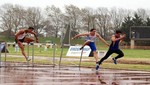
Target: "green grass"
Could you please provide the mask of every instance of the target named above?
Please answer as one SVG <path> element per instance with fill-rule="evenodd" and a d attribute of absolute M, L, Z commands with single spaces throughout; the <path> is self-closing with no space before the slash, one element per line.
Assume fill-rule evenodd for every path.
<path fill-rule="evenodd" d="M 124 49 L 123 52 L 125 53 L 125 57 L 128 58 L 150 58 L 149 54 L 150 56 L 150 50 L 145 50 L 133 49 L 135 50 L 131 49 L 133 50 L 129 49 Z"/>
<path fill-rule="evenodd" d="M 124 61 L 124 60 L 128 62 L 129 60 L 129 64 L 118 63 L 120 64 L 116 65 L 115 65 L 111 62 L 112 63 L 108 62 L 112 60 L 106 60 L 106 62 L 103 62 L 102 67 L 102 68 L 121 69 L 138 70 L 143 70 L 150 71 L 149 65 L 139 64 L 141 63 L 137 64 L 130 64 L 131 61 L 136 62 L 134 61 L 143 62 L 149 62 L 150 60 L 150 56 L 149 58 L 150 53 L 149 50 L 141 50 L 137 49 L 133 50 L 129 49 L 123 49 L 124 54 L 125 54 L 124 58 L 118 59 L 123 61 Z M 34 54 L 35 56 L 46 57 L 53 57 L 53 48 L 48 48 L 48 50 L 46 51 L 44 51 L 44 47 L 39 48 L 35 46 L 35 51 L 34 49 L 35 54 Z M 10 56 L 9 55 L 20 55 L 22 56 L 21 52 L 16 52 L 14 51 L 14 47 L 10 46 L 9 48 L 8 46 L 9 53 L 8 58 L 7 56 L 7 61 L 24 62 L 25 62 L 25 61 L 24 57 L 20 58 L 14 58 Z M 82 62 L 82 65 L 80 66 L 91 67 L 95 67 L 95 63 L 94 61 L 95 61 L 93 57 L 92 58 L 86 57 L 92 60 L 93 62 Z M 66 62 L 63 58 L 62 60 L 62 65 L 77 65 L 80 63 L 76 61 L 70 62 Z M 48 60 L 35 60 L 35 63 L 48 64 L 52 64 L 52 61 Z M 55 56 L 58 58 L 59 58 L 61 53 L 61 49 L 59 46 L 57 49 L 56 47 L 56 52 Z M 64 48 L 63 57 L 64 58 L 67 58 L 66 54 L 68 50 L 68 48 Z M 79 57 L 71 57 L 72 59 L 77 58 L 81 58 Z M 116 54 L 113 54 L 112 57 L 116 56 Z M 25 46 L 25 50 L 27 53 L 27 49 Z M 30 47 L 30 55 L 31 53 L 31 48 L 33 47 Z M 56 61 L 57 65 L 59 61 Z M 105 50 L 107 50 L 106 48 Z"/>

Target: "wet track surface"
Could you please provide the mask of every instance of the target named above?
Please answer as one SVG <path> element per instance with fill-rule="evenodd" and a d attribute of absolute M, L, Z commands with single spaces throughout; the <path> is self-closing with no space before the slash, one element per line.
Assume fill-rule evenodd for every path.
<path fill-rule="evenodd" d="M 78 67 L 71 67 L 67 66 L 59 68 L 57 65 L 56 67 L 50 66 L 44 66 L 28 67 L 24 66 L 26 67 L 4 67 L 0 68 L 0 85 L 150 85 L 150 72 L 140 71 L 135 71 L 119 70 L 105 69 L 101 69 L 97 72 L 94 68 L 81 68 L 80 72 Z"/>

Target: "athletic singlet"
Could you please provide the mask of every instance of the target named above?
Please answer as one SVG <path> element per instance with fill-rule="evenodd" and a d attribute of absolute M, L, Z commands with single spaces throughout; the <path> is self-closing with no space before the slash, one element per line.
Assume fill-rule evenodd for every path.
<path fill-rule="evenodd" d="M 95 42 L 96 34 L 96 32 L 94 36 L 93 37 L 90 33 L 86 38 L 86 40 L 90 40 L 91 42 Z"/>
<path fill-rule="evenodd" d="M 118 40 L 114 42 L 112 40 L 110 47 L 111 50 L 118 50 L 119 48 L 119 44 L 120 40 Z"/>
<path fill-rule="evenodd" d="M 24 32 L 24 33 L 18 36 L 18 39 L 22 39 L 26 37 L 24 36 L 27 36 L 27 33 Z"/>

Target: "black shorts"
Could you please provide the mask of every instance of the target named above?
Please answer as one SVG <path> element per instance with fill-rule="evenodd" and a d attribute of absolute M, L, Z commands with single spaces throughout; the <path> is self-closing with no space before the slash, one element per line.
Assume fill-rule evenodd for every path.
<path fill-rule="evenodd" d="M 25 36 L 23 39 L 19 39 L 19 41 L 23 43 L 25 38 Z M 17 40 L 15 39 L 16 44 L 17 42 Z"/>

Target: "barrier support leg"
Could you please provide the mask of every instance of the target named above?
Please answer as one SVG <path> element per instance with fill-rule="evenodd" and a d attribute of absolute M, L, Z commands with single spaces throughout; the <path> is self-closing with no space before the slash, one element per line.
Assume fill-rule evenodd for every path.
<path fill-rule="evenodd" d="M 59 63 L 59 68 L 60 70 L 61 61 L 63 52 L 64 46 L 63 44 L 62 46 L 61 53 Z"/>
<path fill-rule="evenodd" d="M 7 42 L 5 42 L 5 63 L 4 63 L 6 67 L 6 63 L 7 53 Z"/>
<path fill-rule="evenodd" d="M 1 42 L 0 44 L 0 69 L 1 67 Z"/>
<path fill-rule="evenodd" d="M 7 51 L 7 42 L 5 42 L 5 61 L 6 63 Z"/>
<path fill-rule="evenodd" d="M 84 47 L 83 48 L 81 52 L 80 60 L 79 65 L 79 72 L 80 70 L 80 69 L 82 58 Z"/>
<path fill-rule="evenodd" d="M 53 64 L 55 68 L 55 58 L 56 46 L 57 45 L 53 44 Z"/>
<path fill-rule="evenodd" d="M 29 43 L 27 43 L 27 64 L 29 67 L 29 60 L 28 62 L 29 56 Z"/>
<path fill-rule="evenodd" d="M 34 43 L 32 42 L 29 44 L 32 45 L 32 65 L 34 68 Z"/>

